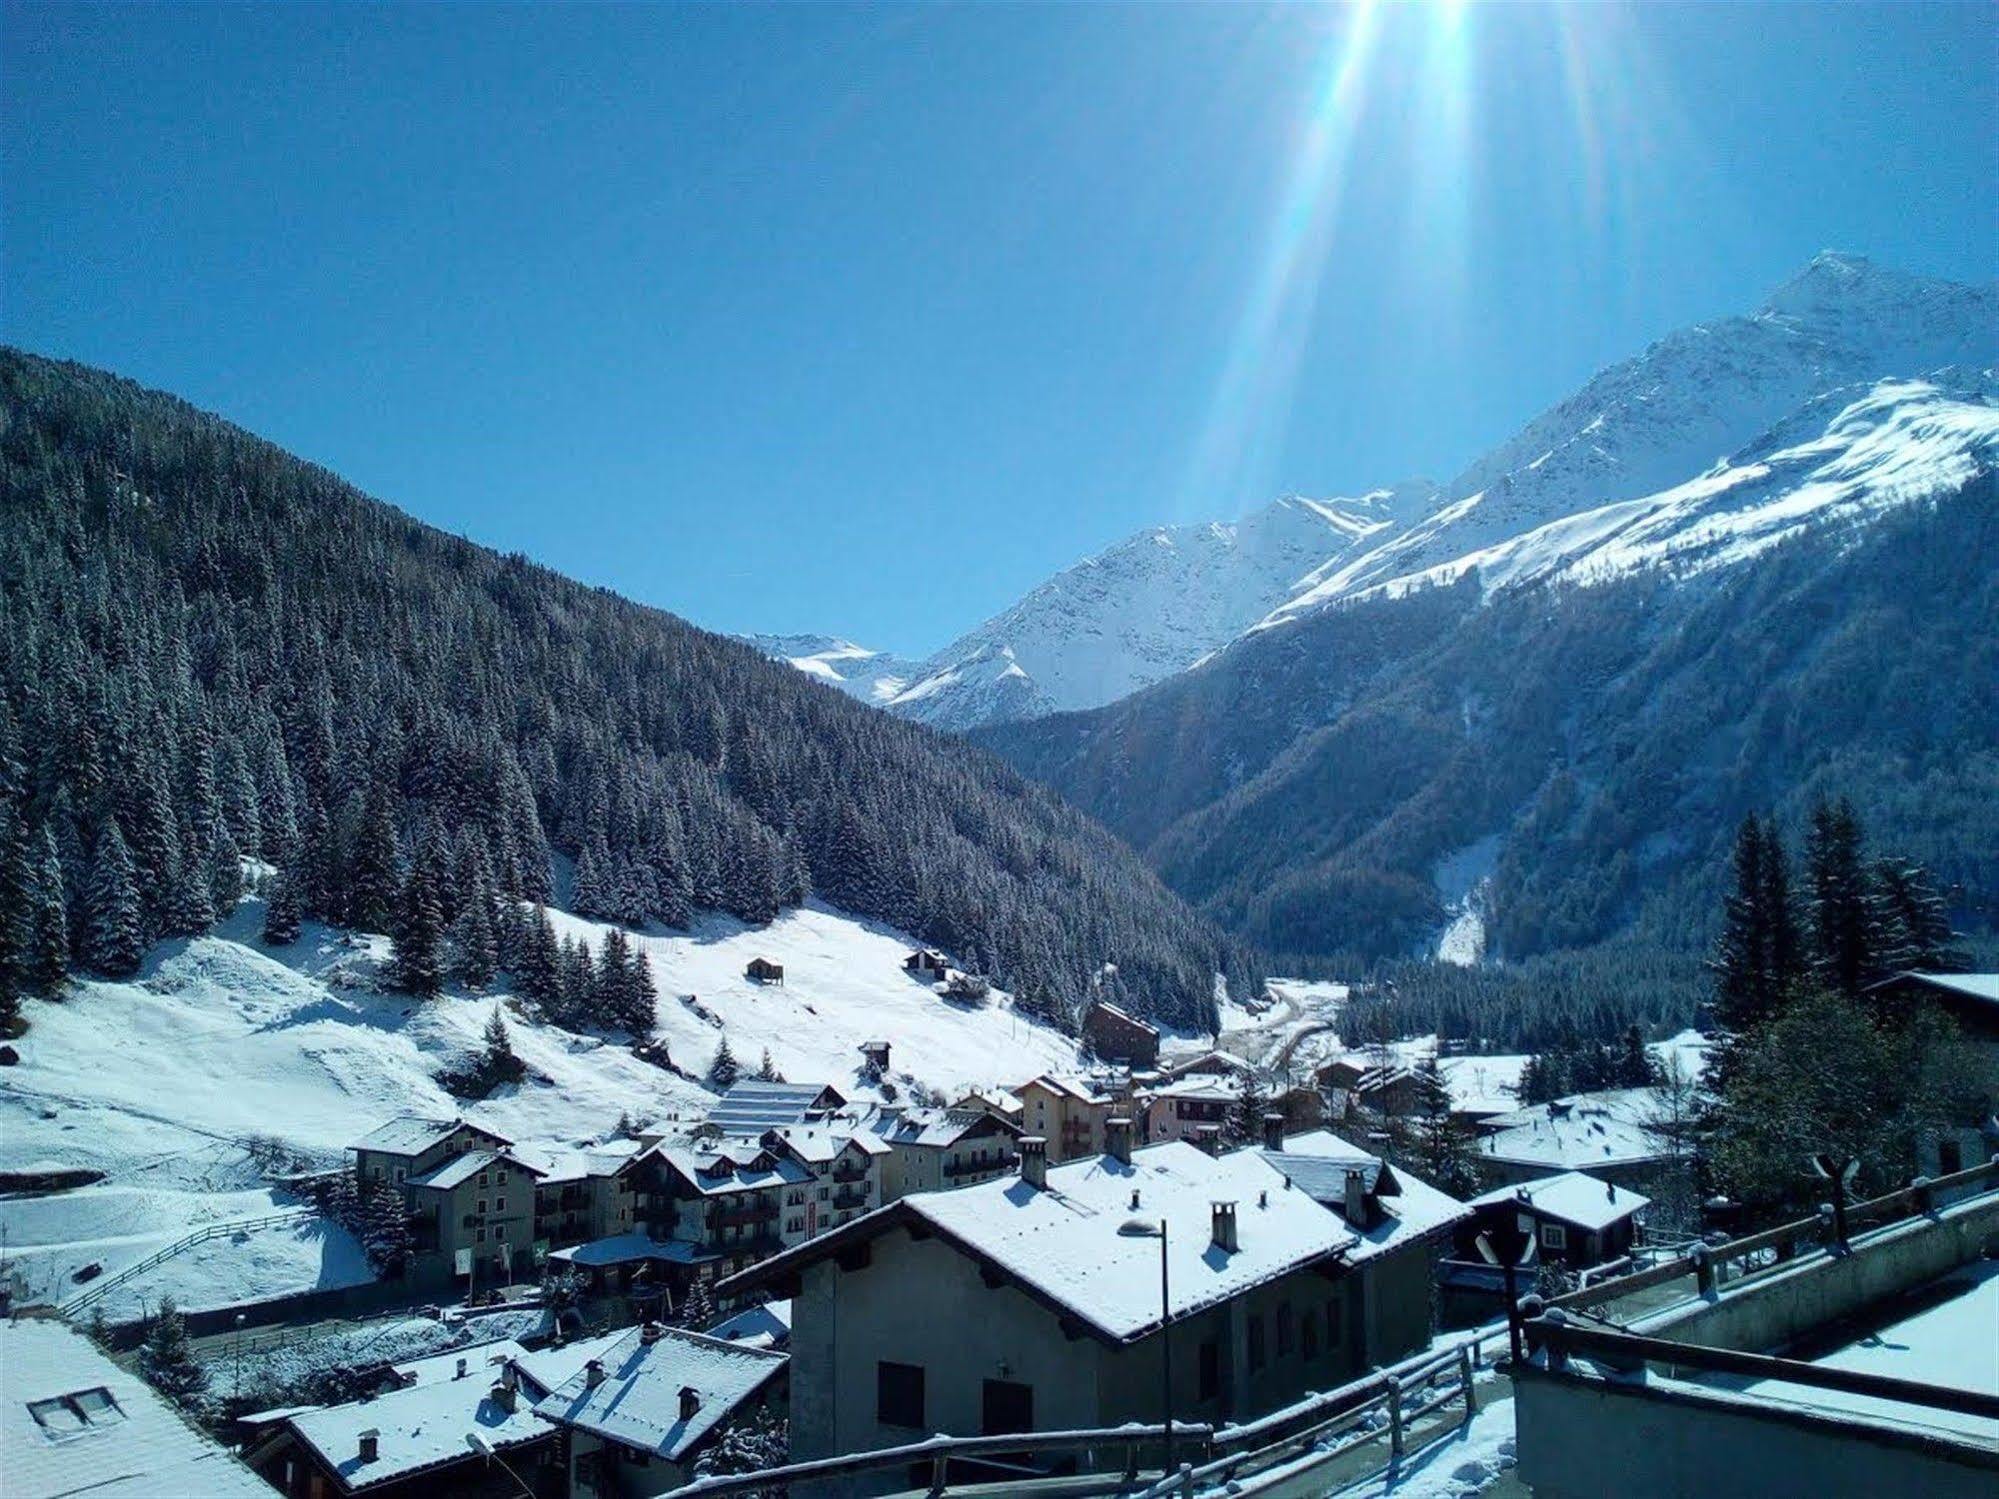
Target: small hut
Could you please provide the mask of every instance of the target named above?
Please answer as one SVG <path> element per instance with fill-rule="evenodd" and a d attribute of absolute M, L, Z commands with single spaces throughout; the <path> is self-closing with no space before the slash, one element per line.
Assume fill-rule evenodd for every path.
<path fill-rule="evenodd" d="M 785 971 L 783 966 L 760 957 L 751 959 L 745 970 L 746 978 L 754 983 L 783 985 L 785 981 Z"/>

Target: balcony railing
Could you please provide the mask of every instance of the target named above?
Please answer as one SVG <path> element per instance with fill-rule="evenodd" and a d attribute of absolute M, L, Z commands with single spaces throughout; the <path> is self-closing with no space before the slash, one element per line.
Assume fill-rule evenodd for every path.
<path fill-rule="evenodd" d="M 834 1208 L 843 1209 L 864 1207 L 869 1199 L 865 1190 L 836 1190 L 831 1200 Z"/>
<path fill-rule="evenodd" d="M 774 1221 L 781 1211 L 775 1203 L 750 1205 L 739 1207 L 723 1207 L 711 1208 L 707 1216 L 707 1222 L 710 1229 L 735 1227 Z"/>
<path fill-rule="evenodd" d="M 832 1181 L 840 1184 L 864 1181 L 867 1175 L 866 1164 L 850 1165 L 842 1163 L 835 1165 L 832 1174 Z"/>
<path fill-rule="evenodd" d="M 971 1157 L 947 1160 L 942 1171 L 947 1180 L 973 1175 L 989 1173 L 1002 1169 L 1007 1163 L 1006 1158 L 996 1154 L 982 1154 Z"/>

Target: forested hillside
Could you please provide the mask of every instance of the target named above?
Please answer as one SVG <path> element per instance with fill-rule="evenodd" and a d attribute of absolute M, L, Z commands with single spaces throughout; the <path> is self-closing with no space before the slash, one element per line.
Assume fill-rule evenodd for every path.
<path fill-rule="evenodd" d="M 552 896 L 552 854 L 576 860 L 571 903 L 581 914 L 678 926 L 703 907 L 762 922 L 810 894 L 905 930 L 1013 989 L 1023 1007 L 1066 1022 L 1107 960 L 1128 1002 L 1179 1024 L 1209 1021 L 1215 971 L 1250 982 L 1245 951 L 1183 906 L 1116 839 L 981 751 L 865 708 L 738 643 L 424 526 L 218 418 L 103 372 L 0 350 L 0 971 L 11 989 L 53 988 L 66 961 L 112 976 L 132 971 L 150 940 L 204 930 L 236 899 L 240 854 L 270 860 L 305 913 L 376 931 L 437 922 L 436 890 L 484 888 L 531 903 Z"/>
<path fill-rule="evenodd" d="M 1486 594 L 1476 576 L 1398 597 L 1369 598 L 1247 639 L 1205 666 L 1105 709 L 987 730 L 976 736 L 1125 834 L 1188 899 L 1274 954 L 1388 957 L 1412 953 L 1445 921 L 1444 886 L 1480 878 L 1489 954 L 1517 959 L 1636 937 L 1651 950 L 1700 954 L 1711 940 L 1716 878 L 1742 815 L 1770 808 L 1793 830 L 1817 797 L 1845 795 L 1864 811 L 1874 847 L 1924 863 L 1945 887 L 1957 921 L 1977 933 L 1999 925 L 1999 510 L 1989 470 L 1940 500 L 1790 541 L 1747 566 L 1689 581 L 1655 570 L 1592 587 L 1544 584 Z"/>

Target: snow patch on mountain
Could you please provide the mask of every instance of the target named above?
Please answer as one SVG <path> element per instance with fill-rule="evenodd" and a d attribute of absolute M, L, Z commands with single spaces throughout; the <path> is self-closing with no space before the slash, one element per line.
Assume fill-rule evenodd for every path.
<path fill-rule="evenodd" d="M 779 635 L 751 634 L 739 638 L 776 659 L 783 660 L 805 674 L 869 703 L 884 704 L 896 697 L 921 672 L 921 662 L 861 646 L 840 637 L 804 634 Z"/>

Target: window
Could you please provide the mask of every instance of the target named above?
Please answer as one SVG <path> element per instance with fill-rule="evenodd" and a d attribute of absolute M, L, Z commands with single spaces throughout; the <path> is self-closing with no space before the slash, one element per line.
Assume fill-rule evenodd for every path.
<path fill-rule="evenodd" d="M 880 1424 L 920 1429 L 925 1426 L 924 1371 L 923 1367 L 882 1360 L 878 1364 L 877 1419 Z"/>
<path fill-rule="evenodd" d="M 1266 1361 L 1265 1329 L 1261 1314 L 1251 1313 L 1247 1321 L 1247 1355 L 1249 1369 L 1253 1372 L 1261 1369 Z"/>
<path fill-rule="evenodd" d="M 394 1173 L 394 1178 L 397 1183 L 403 1182 L 406 1174 L 405 1169 L 401 1167 L 396 1167 Z"/>
<path fill-rule="evenodd" d="M 502 1224 L 497 1226 L 494 1231 L 494 1236 L 496 1241 L 504 1241 L 506 1234 L 506 1226 Z"/>
<path fill-rule="evenodd" d="M 50 1435 L 62 1435 L 104 1426 L 125 1419 L 125 1414 L 106 1388 L 100 1386 L 28 1403 L 29 1412 L 36 1422 Z"/>
<path fill-rule="evenodd" d="M 505 1185 L 508 1179 L 506 1170 L 499 1170 L 496 1174 L 498 1185 Z"/>
<path fill-rule="evenodd" d="M 1203 1401 L 1213 1400 L 1218 1396 L 1220 1385 L 1220 1352 L 1218 1343 L 1212 1338 L 1201 1342 L 1198 1352 L 1198 1398 Z"/>
<path fill-rule="evenodd" d="M 983 1381 L 982 1412 L 982 1434 L 997 1435 L 1034 1430 L 1032 1386 L 1017 1382 L 990 1378 Z"/>
<path fill-rule="evenodd" d="M 476 1238 L 475 1242 L 482 1244 L 486 1242 L 486 1229 L 482 1227 L 476 1230 Z"/>
<path fill-rule="evenodd" d="M 1290 1354 L 1293 1350 L 1295 1338 L 1295 1316 L 1290 1303 L 1287 1301 L 1280 1304 L 1276 1314 L 1276 1352 L 1279 1357 Z"/>
<path fill-rule="evenodd" d="M 483 1188 L 490 1186 L 489 1173 L 485 1172 L 481 1172 L 478 1176 L 478 1185 Z"/>
<path fill-rule="evenodd" d="M 496 1212 L 503 1213 L 506 1211 L 506 1200 L 504 1196 L 501 1196 L 496 1199 Z"/>
<path fill-rule="evenodd" d="M 488 1210 L 488 1203 L 486 1198 L 478 1198 L 476 1206 L 476 1212 L 480 1215 L 485 1215 Z"/>
<path fill-rule="evenodd" d="M 1542 1246 L 1548 1250 L 1565 1251 L 1567 1247 L 1566 1230 L 1561 1224 L 1544 1223 L 1540 1231 Z"/>

